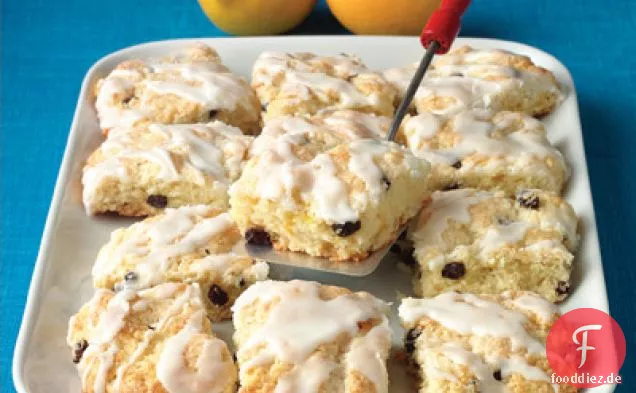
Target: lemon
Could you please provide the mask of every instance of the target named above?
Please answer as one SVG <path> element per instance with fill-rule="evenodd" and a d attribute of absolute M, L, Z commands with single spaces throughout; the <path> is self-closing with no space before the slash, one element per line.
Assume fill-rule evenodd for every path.
<path fill-rule="evenodd" d="M 330 9 L 339 22 L 352 32 L 358 34 L 414 35 L 419 35 L 430 16 L 440 5 L 441 0 L 327 0 Z"/>
<path fill-rule="evenodd" d="M 270 35 L 282 33 L 291 29 L 298 25 L 309 15 L 315 4 L 316 0 L 198 0 L 201 7 L 209 19 L 222 30 L 228 33 L 238 35 Z"/>

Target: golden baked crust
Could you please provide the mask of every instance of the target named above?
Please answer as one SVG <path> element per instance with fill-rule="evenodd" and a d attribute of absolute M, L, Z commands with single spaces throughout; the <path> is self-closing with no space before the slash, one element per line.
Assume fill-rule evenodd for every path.
<path fill-rule="evenodd" d="M 266 120 L 283 115 L 309 115 L 318 113 L 324 110 L 345 109 L 353 109 L 364 112 L 387 116 L 391 116 L 394 109 L 395 90 L 382 76 L 368 69 L 357 56 L 342 54 L 327 57 L 310 53 L 263 52 L 253 66 L 251 83 L 256 92 L 265 112 L 262 117 Z"/>
<path fill-rule="evenodd" d="M 106 133 L 114 127 L 128 127 L 150 122 L 169 124 L 178 123 L 197 123 L 218 120 L 240 128 L 247 134 L 258 134 L 260 119 L 260 107 L 255 94 L 245 79 L 233 74 L 224 66 L 215 50 L 201 43 L 184 49 L 172 56 L 160 59 L 129 60 L 120 64 L 107 76 L 97 81 L 94 87 L 95 103 L 102 130 Z"/>
<path fill-rule="evenodd" d="M 506 110 L 523 112 L 533 116 L 543 116 L 553 111 L 562 99 L 557 81 L 551 72 L 534 64 L 529 57 L 498 49 L 480 50 L 465 46 L 451 51 L 447 54 L 436 57 L 427 71 L 426 76 L 412 103 L 412 107 L 419 112 L 431 112 L 439 114 L 450 115 L 466 109 L 477 108 L 497 110 Z M 417 63 L 408 66 L 389 69 L 383 73 L 384 77 L 391 82 L 400 93 L 398 99 L 403 95 L 417 67 Z"/>
<path fill-rule="evenodd" d="M 514 195 L 519 189 L 536 188 L 560 193 L 569 177 L 569 170 L 562 155 L 548 140 L 544 126 L 540 121 L 517 112 L 497 112 L 482 110 L 468 110 L 449 117 L 427 113 L 407 117 L 404 121 L 397 139 L 407 146 L 417 155 L 428 160 L 432 165 L 430 184 L 431 190 L 441 190 L 457 188 L 476 188 L 488 190 L 503 190 L 509 195 Z"/>
<path fill-rule="evenodd" d="M 356 393 L 379 393 L 388 391 L 388 378 L 386 363 L 390 348 L 391 334 L 386 315 L 389 305 L 365 292 L 353 293 L 347 289 L 311 282 L 294 280 L 288 282 L 266 281 L 255 284 L 238 299 L 234 307 L 234 340 L 238 347 L 237 356 L 240 372 L 240 393 L 267 393 L 280 391 L 329 393 L 333 392 Z"/>
<path fill-rule="evenodd" d="M 444 192 L 433 192 L 431 203 L 425 208 L 409 230 L 408 237 L 413 241 L 415 258 L 418 263 L 416 276 L 414 280 L 415 293 L 420 296 L 434 296 L 448 290 L 477 293 L 500 293 L 507 290 L 533 290 L 552 302 L 563 300 L 568 294 L 573 255 L 578 243 L 577 218 L 571 206 L 557 195 L 539 190 L 527 190 L 520 193 L 516 200 L 500 194 L 470 189 Z"/>
<path fill-rule="evenodd" d="M 577 389 L 568 385 L 552 385 L 550 378 L 552 373 L 545 354 L 545 342 L 550 327 L 559 315 L 556 308 L 537 295 L 529 292 L 509 292 L 499 295 L 478 295 L 447 292 L 430 299 L 407 298 L 402 301 L 399 312 L 402 323 L 407 332 L 405 338 L 405 348 L 414 366 L 414 371 L 420 378 L 418 393 L 472 393 L 496 391 L 547 393 L 576 393 Z"/>
<path fill-rule="evenodd" d="M 77 363 L 84 393 L 172 393 L 182 391 L 206 393 L 229 393 L 234 391 L 237 377 L 237 371 L 226 344 L 212 334 L 210 323 L 205 315 L 197 285 L 167 283 L 143 291 L 125 290 L 115 293 L 108 290 L 97 290 L 94 296 L 70 321 L 67 342 L 73 350 L 73 361 Z"/>
<path fill-rule="evenodd" d="M 165 210 L 162 214 L 114 231 L 108 243 L 101 248 L 93 268 L 93 283 L 96 288 L 132 288 L 141 289 L 167 282 L 197 283 L 204 294 L 203 302 L 209 318 L 214 321 L 231 318 L 230 307 L 241 292 L 256 281 L 266 279 L 268 272 L 268 265 L 264 262 L 257 261 L 247 256 L 237 254 L 232 250 L 242 238 L 240 232 L 227 214 L 210 206 L 198 205 Z"/>
<path fill-rule="evenodd" d="M 240 173 L 252 139 L 242 134 L 238 128 L 216 121 L 206 124 L 171 125 L 151 124 L 129 128 L 112 129 L 106 140 L 87 160 L 82 177 L 84 206 L 88 214 L 113 212 L 126 216 L 145 216 L 159 213 L 166 207 L 176 207 L 195 204 L 209 204 L 219 209 L 228 209 L 227 189 L 230 183 L 237 179 Z"/>

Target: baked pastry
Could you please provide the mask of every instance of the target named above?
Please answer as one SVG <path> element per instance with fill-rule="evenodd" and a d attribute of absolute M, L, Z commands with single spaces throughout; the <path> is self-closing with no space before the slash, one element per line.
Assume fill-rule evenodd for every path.
<path fill-rule="evenodd" d="M 333 147 L 338 144 L 361 139 L 375 139 L 384 140 L 391 123 L 391 118 L 350 110 L 338 110 L 336 111 L 325 111 L 318 115 L 306 116 L 295 116 L 287 115 L 274 118 L 268 121 L 264 126 L 259 136 L 255 138 L 250 149 L 250 156 L 258 155 L 272 146 L 275 140 L 281 137 L 296 134 L 303 135 L 314 144 L 319 144 L 324 150 Z"/>
<path fill-rule="evenodd" d="M 141 59 L 124 61 L 105 77 L 97 81 L 94 88 L 96 99 L 95 105 L 100 122 L 100 126 L 104 133 L 115 127 L 129 127 L 150 122 L 169 124 L 178 123 L 205 123 L 215 119 L 240 128 L 247 134 L 258 134 L 260 119 L 260 107 L 254 92 L 244 78 L 233 74 L 224 66 L 215 50 L 201 43 L 184 49 L 173 56 L 161 59 Z"/>
<path fill-rule="evenodd" d="M 205 295 L 203 303 L 211 320 L 216 321 L 231 317 L 230 307 L 241 292 L 256 281 L 265 279 L 268 274 L 268 265 L 264 262 L 256 261 L 249 257 L 234 253 L 233 248 L 242 238 L 238 229 L 227 214 L 209 206 L 198 205 L 165 210 L 163 214 L 149 218 L 113 232 L 108 243 L 100 249 L 92 271 L 94 287 L 99 288 L 115 289 L 130 288 L 141 289 L 167 282 L 197 283 Z"/>
<path fill-rule="evenodd" d="M 416 116 L 408 117 L 403 123 L 398 139 L 406 145 L 417 155 L 428 160 L 432 165 L 430 184 L 431 190 L 442 190 L 458 188 L 478 188 L 488 190 L 502 190 L 513 196 L 519 189 L 536 188 L 560 193 L 569 177 L 569 170 L 562 155 L 548 140 L 544 126 L 538 120 L 517 112 L 494 112 L 483 110 L 468 110 L 447 118 L 429 113 L 422 113 Z"/>
<path fill-rule="evenodd" d="M 449 290 L 477 293 L 499 293 L 509 290 L 527 290 L 535 292 L 553 302 L 562 301 L 568 294 L 570 286 L 569 281 L 574 252 L 578 243 L 577 218 L 571 206 L 561 198 L 551 193 L 538 190 L 526 190 L 519 193 L 516 199 L 508 198 L 500 193 L 493 193 L 471 189 L 443 192 L 434 192 L 430 203 L 413 223 L 407 236 L 413 241 L 417 272 L 414 282 L 415 293 L 419 296 L 430 297 Z"/>
<path fill-rule="evenodd" d="M 151 124 L 132 128 L 112 129 L 106 140 L 88 159 L 82 174 L 83 200 L 87 214 L 114 212 L 126 216 L 144 216 L 160 213 L 164 208 L 196 204 L 209 204 L 220 209 L 228 209 L 227 190 L 231 182 L 238 178 L 252 139 L 242 134 L 238 128 L 216 121 L 208 124 L 174 125 Z"/>
<path fill-rule="evenodd" d="M 82 307 L 70 321 L 67 342 L 73 351 L 72 360 L 77 364 L 83 393 L 173 393 L 177 392 L 224 393 L 234 392 L 237 378 L 237 370 L 226 344 L 212 334 L 210 323 L 207 319 L 200 298 L 200 291 L 197 285 L 169 283 L 140 291 L 126 289 L 117 293 L 102 289 L 97 290 L 92 299 Z"/>
<path fill-rule="evenodd" d="M 323 110 L 346 109 L 353 109 L 378 115 L 391 116 L 394 110 L 395 90 L 382 76 L 368 69 L 357 56 L 342 54 L 330 56 L 322 56 L 310 53 L 263 52 L 258 58 L 253 67 L 251 85 L 255 90 L 263 108 L 265 121 L 283 115 L 309 115 L 318 113 Z"/>
<path fill-rule="evenodd" d="M 237 354 L 240 384 L 239 393 L 259 393 L 282 392 L 295 393 L 316 392 L 371 393 L 388 392 L 388 378 L 386 363 L 391 344 L 391 333 L 386 315 L 389 305 L 365 292 L 352 293 L 348 289 L 311 282 L 294 280 L 289 282 L 267 281 L 257 283 L 241 295 L 233 307 L 234 339 L 238 349 Z"/>
<path fill-rule="evenodd" d="M 429 112 L 446 115 L 450 115 L 466 109 L 477 108 L 497 110 L 506 110 L 523 112 L 533 116 L 541 116 L 552 112 L 561 101 L 562 95 L 554 75 L 549 71 L 536 65 L 526 56 L 502 50 L 494 49 L 479 50 L 464 46 L 450 51 L 448 54 L 436 57 L 429 68 L 424 79 L 413 100 L 412 107 L 419 112 Z M 400 93 L 398 99 L 403 95 L 417 68 L 417 63 L 408 66 L 389 69 L 383 73 L 384 77 L 391 82 Z"/>
<path fill-rule="evenodd" d="M 397 237 L 402 226 L 419 211 L 428 198 L 427 182 L 429 166 L 425 160 L 416 158 L 406 149 L 394 143 L 372 139 L 356 139 L 348 142 L 337 134 L 318 130 L 286 134 L 275 139 L 248 161 L 240 178 L 230 189 L 231 214 L 249 243 L 273 247 L 278 250 L 296 251 L 338 262 L 362 260 L 370 253 L 385 246 Z"/>
<path fill-rule="evenodd" d="M 577 389 L 568 385 L 551 384 L 551 370 L 546 357 L 545 341 L 550 328 L 559 315 L 555 306 L 535 294 L 528 292 L 508 292 L 495 296 L 464 294 L 448 292 L 427 299 L 405 298 L 399 307 L 399 316 L 406 331 L 405 348 L 411 359 L 415 374 L 419 376 L 418 393 L 463 393 L 492 392 L 575 393 Z"/>

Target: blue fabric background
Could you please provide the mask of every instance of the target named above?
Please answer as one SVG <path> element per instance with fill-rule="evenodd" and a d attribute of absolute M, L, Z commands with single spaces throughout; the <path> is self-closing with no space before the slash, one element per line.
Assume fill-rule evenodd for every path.
<path fill-rule="evenodd" d="M 205 17 L 194 0 L 104 0 L 99 2 L 87 0 L 45 1 L 41 0 L 3 0 L 1 16 L 2 41 L 0 49 L 2 58 L 1 135 L 1 188 L 2 208 L 0 284 L 0 388 L 2 392 L 14 392 L 10 372 L 12 355 L 35 259 L 82 77 L 92 63 L 109 52 L 144 41 L 187 37 L 224 36 Z M 571 71 L 577 84 L 593 193 L 612 314 L 622 326 L 628 342 L 627 360 L 621 372 L 625 382 L 620 391 L 636 391 L 636 309 L 636 261 L 634 257 L 636 210 L 636 183 L 634 173 L 636 165 L 636 93 L 636 0 L 482 0 L 474 2 L 464 19 L 462 35 L 515 40 L 539 47 L 557 56 Z M 322 1 L 310 16 L 293 34 L 346 34 Z"/>

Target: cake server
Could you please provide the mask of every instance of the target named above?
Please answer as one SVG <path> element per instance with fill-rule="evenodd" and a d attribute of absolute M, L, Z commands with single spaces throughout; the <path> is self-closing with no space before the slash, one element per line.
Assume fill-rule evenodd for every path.
<path fill-rule="evenodd" d="M 393 141 L 412 100 L 420 85 L 425 73 L 435 54 L 442 54 L 447 53 L 460 29 L 460 19 L 470 3 L 470 0 L 442 0 L 438 9 L 431 15 L 420 36 L 420 42 L 426 50 L 400 104 L 397 109 L 386 140 Z M 392 244 L 372 252 L 368 257 L 363 260 L 355 262 L 335 262 L 325 258 L 315 257 L 299 252 L 279 251 L 267 246 L 261 246 L 244 242 L 237 246 L 237 252 L 245 252 L 254 258 L 267 261 L 271 263 L 354 276 L 364 276 L 372 273 L 378 266 L 389 250 Z"/>

